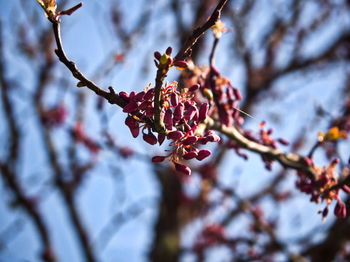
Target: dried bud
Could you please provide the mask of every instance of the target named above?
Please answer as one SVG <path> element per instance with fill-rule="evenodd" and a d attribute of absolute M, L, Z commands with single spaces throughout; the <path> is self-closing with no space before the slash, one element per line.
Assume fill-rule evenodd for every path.
<path fill-rule="evenodd" d="M 200 161 L 206 158 L 211 155 L 211 152 L 208 150 L 201 150 L 198 152 L 198 156 L 195 158 Z"/>
<path fill-rule="evenodd" d="M 181 164 L 174 162 L 175 166 L 175 169 L 179 172 L 183 173 L 187 175 L 190 175 L 191 173 L 191 172 L 190 168 L 182 164 Z"/>
<path fill-rule="evenodd" d="M 170 132 L 167 136 L 167 138 L 175 141 L 183 137 L 183 133 L 180 131 L 172 131 L 174 132 Z"/>
<path fill-rule="evenodd" d="M 206 102 L 204 103 L 200 106 L 199 113 L 198 121 L 200 121 L 200 122 L 205 120 L 207 116 L 209 108 L 208 102 L 207 104 Z"/>
<path fill-rule="evenodd" d="M 143 137 L 144 141 L 145 141 L 150 144 L 153 145 L 155 145 L 157 142 L 157 138 L 152 134 L 154 133 L 149 132 L 151 133 L 147 134 L 143 133 Z"/>
<path fill-rule="evenodd" d="M 157 163 L 161 162 L 165 160 L 166 156 L 155 156 L 152 158 L 152 162 Z"/>
<path fill-rule="evenodd" d="M 164 122 L 166 129 L 171 130 L 173 129 L 173 114 L 171 109 L 170 108 L 166 110 L 164 117 Z"/>

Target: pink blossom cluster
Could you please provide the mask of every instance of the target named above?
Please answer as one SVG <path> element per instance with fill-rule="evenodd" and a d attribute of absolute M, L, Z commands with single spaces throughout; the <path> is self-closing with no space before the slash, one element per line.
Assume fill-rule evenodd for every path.
<path fill-rule="evenodd" d="M 139 134 L 141 128 L 144 141 L 152 145 L 162 144 L 165 139 L 171 140 L 169 147 L 171 147 L 170 154 L 163 156 L 156 156 L 152 158 L 152 162 L 161 162 L 167 158 L 174 163 L 175 169 L 180 172 L 185 174 L 190 175 L 191 171 L 189 167 L 182 163 L 183 160 L 187 160 L 196 159 L 200 161 L 210 156 L 211 152 L 205 149 L 198 149 L 199 145 L 204 145 L 210 142 L 219 142 L 220 138 L 214 131 L 208 130 L 201 133 L 197 132 L 199 124 L 206 120 L 209 110 L 209 104 L 206 102 L 201 103 L 194 101 L 193 97 L 195 92 L 201 87 L 197 84 L 185 89 L 178 91 L 176 81 L 161 88 L 161 92 L 162 108 L 161 117 L 166 129 L 164 133 L 160 133 L 156 136 L 152 129 L 154 121 L 154 88 L 148 88 L 144 91 L 138 93 L 132 92 L 129 94 L 123 91 L 119 93 L 119 96 L 124 99 L 127 104 L 123 109 L 123 112 L 128 113 L 125 123 L 129 128 L 132 134 L 135 139 Z"/>
<path fill-rule="evenodd" d="M 317 175 L 317 179 L 312 177 L 308 176 L 302 172 L 298 172 L 298 179 L 296 182 L 296 186 L 300 191 L 305 193 L 311 196 L 310 201 L 318 204 L 325 200 L 326 206 L 323 211 L 319 211 L 319 213 L 322 213 L 323 219 L 328 215 L 329 205 L 334 201 L 332 200 L 337 200 L 337 203 L 334 209 L 334 214 L 338 217 L 345 218 L 347 213 L 345 204 L 342 201 L 339 196 L 341 188 L 346 194 L 350 194 L 350 189 L 347 185 L 343 185 L 340 187 L 335 187 L 338 183 L 338 177 L 334 169 L 339 162 L 339 159 L 333 160 L 327 168 L 322 168 L 315 166 L 310 158 L 305 158 L 305 162 L 309 165 L 314 166 L 315 171 Z"/>

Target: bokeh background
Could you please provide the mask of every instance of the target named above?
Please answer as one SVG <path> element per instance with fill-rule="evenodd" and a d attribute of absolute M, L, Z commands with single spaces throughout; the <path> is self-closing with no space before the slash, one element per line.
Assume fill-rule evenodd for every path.
<path fill-rule="evenodd" d="M 274 162 L 271 172 L 266 169 L 259 155 L 247 152 L 248 160 L 243 159 L 225 145 L 212 146 L 213 156 L 203 163 L 192 163 L 194 173 L 189 177 L 178 176 L 167 163 L 155 165 L 151 163 L 151 157 L 162 153 L 166 146 L 149 146 L 141 138 L 133 139 L 124 121 L 126 116 L 118 106 L 109 104 L 86 88 L 77 88 L 75 79 L 54 54 L 55 45 L 51 25 L 35 0 L 0 0 L 0 82 L 1 90 L 0 113 L 0 193 L 0 261 L 42 261 L 53 255 L 60 261 L 282 261 L 295 261 L 347 261 L 349 248 L 349 219 L 335 219 L 332 210 L 324 223 L 319 213 L 325 205 L 317 205 L 295 188 L 296 174 Z M 273 128 L 275 137 L 290 140 L 290 146 L 280 146 L 283 151 L 307 155 L 317 140 L 317 131 L 327 131 L 334 121 L 349 117 L 349 111 L 350 7 L 346 0 L 230 0 L 223 10 L 222 19 L 229 31 L 221 37 L 217 48 L 215 66 L 243 94 L 241 108 L 253 116 L 245 118 L 244 127 L 258 133 L 260 122 L 266 121 L 266 128 Z M 116 91 L 140 91 L 154 82 L 156 71 L 153 53 L 171 46 L 176 53 L 195 28 L 205 22 L 217 5 L 215 0 L 99 0 L 85 0 L 81 8 L 71 16 L 61 17 L 62 42 L 68 56 L 87 77 L 105 89 L 112 85 Z M 335 156 L 340 158 L 342 167 L 346 167 L 349 156 L 349 140 L 319 148 L 313 157 L 317 164 L 326 166 Z M 214 37 L 209 30 L 193 49 L 193 62 L 207 67 Z M 78 122 L 89 143 L 77 143 L 74 138 Z M 214 181 L 203 176 L 201 169 L 209 166 L 218 174 Z M 166 79 L 170 82 L 181 79 L 180 71 L 172 70 Z M 74 6 L 77 1 L 57 1 L 60 10 Z M 50 240 L 45 240 L 40 229 L 41 224 Z M 331 256 L 319 260 L 324 251 Z M 255 228 L 263 220 L 265 227 Z"/>

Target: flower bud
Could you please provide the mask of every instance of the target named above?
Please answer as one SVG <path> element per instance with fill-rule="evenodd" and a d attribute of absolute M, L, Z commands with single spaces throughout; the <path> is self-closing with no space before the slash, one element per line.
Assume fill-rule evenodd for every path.
<path fill-rule="evenodd" d="M 144 97 L 144 100 L 151 100 L 153 98 L 154 94 L 154 88 L 150 88 L 152 89 L 149 89 L 146 93 Z"/>
<path fill-rule="evenodd" d="M 205 136 L 208 141 L 213 142 L 219 142 L 221 140 L 220 136 L 218 136 L 214 131 L 210 131 L 205 135 L 207 136 Z"/>
<path fill-rule="evenodd" d="M 166 53 L 169 57 L 170 56 L 172 52 L 172 48 L 170 46 L 166 49 Z"/>
<path fill-rule="evenodd" d="M 184 69 L 188 67 L 188 65 L 186 61 L 180 60 L 176 60 L 174 63 L 175 66 L 179 69 Z"/>
<path fill-rule="evenodd" d="M 200 150 L 198 153 L 197 157 L 195 158 L 200 161 L 206 158 L 211 155 L 211 152 L 208 150 Z"/>
<path fill-rule="evenodd" d="M 139 126 L 138 122 L 137 122 L 130 116 L 128 116 L 125 121 L 125 123 L 129 128 L 131 132 L 133 137 L 136 138 L 139 134 Z"/>
<path fill-rule="evenodd" d="M 165 136 L 161 134 L 158 133 L 158 141 L 159 145 L 162 145 L 163 141 L 164 143 L 165 137 Z"/>
<path fill-rule="evenodd" d="M 173 61 L 173 59 L 170 55 L 168 58 L 168 62 L 167 63 L 168 65 L 172 65 Z"/>
<path fill-rule="evenodd" d="M 200 144 L 204 145 L 208 143 L 209 142 L 207 138 L 205 137 L 199 137 L 197 142 Z"/>
<path fill-rule="evenodd" d="M 183 137 L 183 133 L 180 131 L 172 131 L 174 132 L 170 132 L 167 136 L 167 138 L 175 141 Z"/>
<path fill-rule="evenodd" d="M 242 97 L 239 90 L 235 88 L 233 90 L 235 96 L 237 100 L 242 100 Z"/>
<path fill-rule="evenodd" d="M 164 122 L 166 129 L 171 130 L 173 129 L 173 114 L 171 109 L 170 108 L 166 110 L 164 117 Z"/>
<path fill-rule="evenodd" d="M 191 92 L 198 90 L 200 86 L 199 84 L 194 84 L 196 85 L 192 85 L 189 89 L 190 93 Z"/>
<path fill-rule="evenodd" d="M 175 166 L 175 169 L 179 172 L 183 173 L 187 175 L 190 175 L 191 173 L 191 169 L 188 167 L 182 164 L 181 164 L 174 162 Z"/>
<path fill-rule="evenodd" d="M 184 105 L 183 103 L 179 103 L 175 108 L 174 113 L 174 119 L 177 123 L 178 122 L 183 118 L 184 110 Z"/>
<path fill-rule="evenodd" d="M 145 93 L 146 92 L 142 91 L 138 93 L 134 96 L 133 101 L 140 102 L 142 101 L 145 95 Z"/>
<path fill-rule="evenodd" d="M 166 156 L 155 156 L 152 158 L 152 162 L 157 163 L 161 162 L 165 160 Z"/>
<path fill-rule="evenodd" d="M 149 132 L 151 133 L 147 134 L 143 133 L 143 140 L 152 145 L 155 145 L 157 142 L 157 138 L 152 134 L 154 133 Z"/>
<path fill-rule="evenodd" d="M 172 93 L 171 94 L 171 102 L 174 107 L 176 107 L 178 104 L 179 98 L 178 100 L 178 95 L 174 92 Z"/>
<path fill-rule="evenodd" d="M 205 120 L 207 116 L 209 108 L 208 102 L 207 104 L 206 102 L 204 103 L 200 106 L 199 113 L 198 121 L 200 121 L 200 122 Z"/>
<path fill-rule="evenodd" d="M 189 121 L 193 119 L 192 118 L 195 116 L 196 112 L 198 115 L 198 111 L 196 107 L 192 105 L 187 109 L 187 110 L 184 115 L 185 120 Z"/>
<path fill-rule="evenodd" d="M 161 54 L 157 51 L 155 52 L 154 53 L 154 57 L 158 60 L 161 58 Z"/>
<path fill-rule="evenodd" d="M 154 108 L 152 107 L 148 107 L 150 108 L 147 108 L 145 112 L 147 118 L 148 117 L 152 117 L 154 114 Z"/>
<path fill-rule="evenodd" d="M 124 100 L 128 102 L 129 102 L 130 98 L 129 100 L 129 94 L 126 92 L 125 91 L 121 91 L 120 93 L 119 91 L 119 96 Z"/>
<path fill-rule="evenodd" d="M 277 141 L 281 144 L 287 146 L 289 145 L 289 142 L 286 140 L 282 138 L 279 138 Z"/>
<path fill-rule="evenodd" d="M 123 112 L 127 113 L 131 113 L 137 110 L 138 109 L 138 105 L 135 101 L 131 101 L 130 103 L 126 105 L 123 109 Z"/>
<path fill-rule="evenodd" d="M 338 200 L 337 204 L 334 210 L 334 213 L 337 217 L 344 218 L 346 217 L 346 207 L 344 203 L 340 200 Z"/>
<path fill-rule="evenodd" d="M 152 102 L 149 101 L 145 101 L 141 103 L 138 107 L 139 110 L 144 110 L 152 106 Z"/>
<path fill-rule="evenodd" d="M 191 136 L 189 138 L 188 136 L 185 140 L 184 139 L 182 143 L 184 144 L 182 145 L 191 145 L 197 142 L 198 138 L 195 136 Z"/>
<path fill-rule="evenodd" d="M 198 153 L 194 150 L 192 151 L 191 151 L 183 155 L 183 159 L 188 160 L 192 159 L 198 156 Z"/>
<path fill-rule="evenodd" d="M 350 194 L 350 187 L 346 185 L 344 185 L 343 184 L 342 189 L 345 193 Z"/>

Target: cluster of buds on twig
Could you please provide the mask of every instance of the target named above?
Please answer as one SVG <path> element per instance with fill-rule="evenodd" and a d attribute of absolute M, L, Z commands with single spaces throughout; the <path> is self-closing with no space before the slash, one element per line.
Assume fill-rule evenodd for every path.
<path fill-rule="evenodd" d="M 334 210 L 334 214 L 338 217 L 342 218 L 346 217 L 346 206 L 342 201 L 339 196 L 341 188 L 346 194 L 350 194 L 350 187 L 344 184 L 340 187 L 337 187 L 338 182 L 338 175 L 335 171 L 335 168 L 339 162 L 339 158 L 332 161 L 327 168 L 323 166 L 323 168 L 315 166 L 310 158 L 305 158 L 306 164 L 313 166 L 317 177 L 315 178 L 308 176 L 302 172 L 298 172 L 298 179 L 296 183 L 296 187 L 301 191 L 311 196 L 310 201 L 318 204 L 325 200 L 326 206 L 323 211 L 319 211 L 319 213 L 322 213 L 323 221 L 328 214 L 329 206 L 334 200 L 338 200 Z M 345 175 L 350 175 L 348 174 L 342 174 Z"/>
<path fill-rule="evenodd" d="M 167 68 L 173 66 L 177 67 L 177 69 L 182 70 L 188 67 L 188 63 L 186 61 L 182 60 L 174 60 L 171 55 L 172 51 L 172 47 L 168 47 L 163 55 L 159 54 L 161 53 L 157 51 L 154 53 L 154 56 L 155 60 L 154 61 L 157 68 Z"/>
<path fill-rule="evenodd" d="M 170 154 L 163 156 L 156 156 L 152 158 L 152 162 L 161 162 L 167 158 L 174 163 L 175 169 L 180 172 L 188 175 L 192 174 L 190 168 L 180 162 L 196 158 L 199 162 L 209 156 L 211 152 L 205 149 L 199 150 L 197 146 L 206 144 L 209 142 L 216 142 L 220 141 L 220 137 L 213 131 L 200 131 L 199 126 L 207 117 L 209 110 L 209 104 L 205 102 L 200 104 L 196 103 L 193 99 L 194 93 L 200 88 L 199 85 L 194 85 L 181 91 L 177 91 L 177 81 L 170 84 L 166 83 L 161 90 L 161 101 L 163 102 L 161 116 L 165 126 L 166 130 L 165 134 L 160 134 L 156 137 L 152 129 L 154 109 L 154 89 L 149 86 L 145 90 L 138 93 L 132 92 L 129 94 L 123 91 L 118 95 L 125 100 L 128 104 L 123 108 L 123 112 L 128 113 L 125 123 L 129 128 L 134 138 L 138 136 L 141 128 L 144 141 L 152 145 L 162 144 L 165 138 L 172 141 L 169 146 L 171 147 Z"/>

